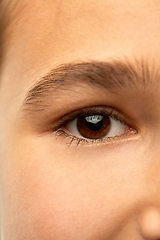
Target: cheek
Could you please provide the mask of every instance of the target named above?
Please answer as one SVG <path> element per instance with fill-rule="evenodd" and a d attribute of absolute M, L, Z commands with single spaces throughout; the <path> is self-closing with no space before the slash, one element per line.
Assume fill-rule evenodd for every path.
<path fill-rule="evenodd" d="M 34 237 L 39 240 L 42 239 L 66 240 L 71 239 L 98 239 L 102 234 L 102 237 L 112 237 L 119 232 L 125 223 L 134 213 L 138 203 L 138 198 L 143 198 L 144 192 L 139 190 L 145 189 L 143 176 L 143 164 L 139 164 L 138 157 L 130 158 L 133 153 L 122 148 L 119 149 L 119 156 L 112 148 L 108 151 L 106 147 L 99 150 L 83 150 L 79 147 L 75 150 L 68 148 L 62 149 L 62 145 L 55 142 L 48 137 L 34 138 L 29 137 L 20 141 L 14 149 L 11 147 L 10 155 L 6 161 L 4 178 L 5 182 L 3 192 L 5 201 L 4 206 L 7 213 L 5 217 L 6 227 L 12 234 L 12 238 L 17 240 L 17 236 L 26 236 L 31 239 Z"/>

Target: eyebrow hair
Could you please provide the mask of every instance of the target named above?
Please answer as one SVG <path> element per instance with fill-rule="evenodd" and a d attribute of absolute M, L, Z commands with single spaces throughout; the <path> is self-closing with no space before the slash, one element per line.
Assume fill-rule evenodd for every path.
<path fill-rule="evenodd" d="M 150 82 L 155 79 L 157 74 L 154 67 L 154 64 L 151 64 L 152 68 L 149 68 L 150 65 L 146 61 L 142 60 L 140 61 L 136 60 L 132 63 L 127 60 L 124 61 L 115 61 L 105 62 L 95 61 L 65 64 L 61 65 L 54 69 L 45 76 L 33 86 L 29 91 L 25 99 L 24 104 L 27 105 L 35 105 L 42 104 L 46 96 L 53 93 L 53 91 L 56 96 L 56 91 L 60 91 L 60 86 L 67 87 L 70 89 L 72 89 L 76 83 L 85 83 L 92 86 L 96 86 L 107 90 L 115 94 L 123 90 L 140 87 L 144 90 L 145 88 L 150 87 Z"/>

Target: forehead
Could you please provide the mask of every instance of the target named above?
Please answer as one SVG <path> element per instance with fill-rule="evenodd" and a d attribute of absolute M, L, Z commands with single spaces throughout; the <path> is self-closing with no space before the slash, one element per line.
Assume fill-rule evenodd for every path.
<path fill-rule="evenodd" d="M 160 2 L 157 0 L 147 0 L 132 1 L 122 0 L 103 0 L 99 1 L 93 0 L 84 1 L 84 0 L 79 1 L 77 0 L 73 1 L 69 0 L 62 1 L 58 0 L 54 1 L 49 0 L 47 1 L 33 1 L 26 0 L 22 1 L 13 1 L 11 7 L 10 36 L 11 40 L 25 48 L 30 48 L 32 52 L 41 49 L 45 57 L 44 51 L 48 53 L 51 52 L 52 56 L 57 55 L 60 51 L 64 54 L 69 51 L 70 53 L 75 51 L 76 53 L 85 47 L 85 52 L 91 54 L 90 52 L 93 47 L 100 51 L 107 49 L 107 56 L 113 55 L 114 53 L 119 52 L 121 47 L 123 52 L 127 48 L 126 53 L 130 51 L 134 52 L 134 48 L 145 53 L 147 47 L 147 51 L 156 52 L 155 49 L 159 44 L 160 40 L 159 26 L 160 28 Z M 152 44 L 156 46 L 153 50 Z M 50 45 L 49 49 L 46 48 Z"/>
<path fill-rule="evenodd" d="M 37 74 L 42 75 L 58 64 L 80 60 L 99 60 L 103 61 L 108 59 L 126 56 L 140 58 L 155 59 L 159 63 L 160 49 L 160 0 L 139 0 L 135 1 L 119 0 L 102 0 L 100 1 L 92 0 L 84 1 L 72 0 L 59 1 L 61 0 L 35 1 L 23 0 L 25 1 L 13 1 L 10 7 L 10 22 L 8 28 L 8 41 L 5 67 L 7 72 L 13 73 L 10 82 L 15 74 L 17 81 L 24 79 L 25 84 L 37 77 Z"/>

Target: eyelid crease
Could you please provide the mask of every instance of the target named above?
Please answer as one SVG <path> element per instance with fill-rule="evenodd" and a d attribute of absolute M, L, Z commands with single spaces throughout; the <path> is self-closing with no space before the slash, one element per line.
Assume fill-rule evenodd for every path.
<path fill-rule="evenodd" d="M 121 112 L 112 107 L 106 106 L 98 106 L 94 107 L 89 107 L 74 111 L 65 115 L 66 116 L 59 117 L 59 119 L 54 122 L 56 123 L 52 123 L 49 128 L 49 130 L 54 131 L 55 131 L 64 126 L 68 123 L 79 117 L 83 115 L 90 114 L 95 114 L 106 115 L 106 116 L 114 118 L 114 119 L 124 123 L 128 125 L 128 126 L 133 128 L 136 129 L 136 128 L 132 122 L 133 121 L 130 121 L 126 115 L 121 113 Z"/>

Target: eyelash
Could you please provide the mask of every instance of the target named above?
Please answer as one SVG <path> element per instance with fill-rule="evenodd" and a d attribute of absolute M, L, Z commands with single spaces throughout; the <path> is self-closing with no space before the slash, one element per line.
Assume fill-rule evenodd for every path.
<path fill-rule="evenodd" d="M 58 120 L 52 127 L 52 131 L 54 131 L 55 132 L 57 137 L 68 138 L 70 139 L 69 145 L 73 144 L 71 143 L 76 143 L 77 146 L 81 143 L 97 144 L 100 143 L 113 140 L 120 138 L 124 135 L 128 135 L 127 134 L 123 134 L 120 136 L 111 137 L 98 139 L 90 139 L 78 137 L 74 135 L 67 132 L 65 128 L 65 126 L 77 118 L 79 118 L 79 117 L 87 114 L 94 115 L 104 115 L 109 117 L 122 123 L 123 124 L 127 125 L 129 128 L 130 134 L 134 134 L 137 133 L 136 129 L 134 128 L 134 124 L 123 114 L 119 111 L 114 108 L 105 106 L 97 106 L 95 107 L 85 108 L 72 112 L 69 114 L 67 114 Z"/>

